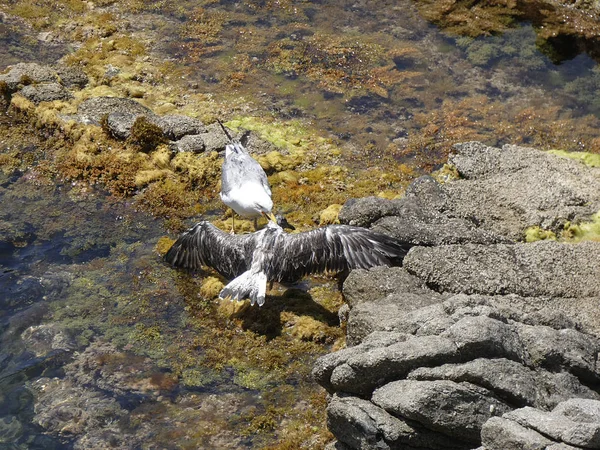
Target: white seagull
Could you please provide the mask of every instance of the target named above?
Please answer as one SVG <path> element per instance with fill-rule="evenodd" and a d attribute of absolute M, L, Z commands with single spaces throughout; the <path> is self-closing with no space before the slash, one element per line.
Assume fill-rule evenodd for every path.
<path fill-rule="evenodd" d="M 231 235 L 220 230 L 206 221 L 201 221 L 180 236 L 167 253 L 165 259 L 175 267 L 198 270 L 205 266 L 209 266 L 231 281 L 221 291 L 218 297 L 239 300 L 247 298 L 261 307 L 265 301 L 267 281 L 295 281 L 306 275 L 323 272 L 348 272 L 352 269 L 399 265 L 411 246 L 379 233 L 363 228 L 344 225 L 332 225 L 306 232 L 294 234 L 287 233 L 276 223 L 270 221 L 265 228 L 254 233 L 239 235 Z"/>
<path fill-rule="evenodd" d="M 225 160 L 222 165 L 222 177 L 220 197 L 222 201 L 236 213 L 244 217 L 254 218 L 255 230 L 257 226 L 257 218 L 264 215 L 271 220 L 276 221 L 272 213 L 273 203 L 271 197 L 271 189 L 265 172 L 258 162 L 250 156 L 242 144 L 233 140 L 222 123 L 218 121 L 230 141 L 226 146 Z M 234 219 L 232 215 L 232 235 L 234 231 Z"/>

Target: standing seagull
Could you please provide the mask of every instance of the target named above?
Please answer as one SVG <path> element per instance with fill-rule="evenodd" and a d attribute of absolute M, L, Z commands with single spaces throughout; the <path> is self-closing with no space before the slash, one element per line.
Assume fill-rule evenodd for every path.
<path fill-rule="evenodd" d="M 231 143 L 226 145 L 225 159 L 222 165 L 222 179 L 220 196 L 222 201 L 236 213 L 245 217 L 253 218 L 255 229 L 257 228 L 257 218 L 263 215 L 276 222 L 276 220 L 272 213 L 273 203 L 271 197 L 271 191 L 266 174 L 258 162 L 251 157 L 241 143 L 234 141 L 222 123 L 218 121 Z M 234 217 L 232 214 L 232 227 L 231 234 L 234 234 Z"/>
<path fill-rule="evenodd" d="M 260 306 L 264 305 L 267 281 L 295 281 L 306 275 L 322 272 L 347 272 L 352 269 L 379 266 L 399 265 L 411 246 L 405 243 L 400 243 L 388 236 L 363 228 L 344 225 L 333 225 L 298 234 L 288 234 L 276 223 L 270 222 L 261 230 L 251 234 L 231 235 L 220 230 L 208 222 L 202 221 L 181 235 L 165 256 L 166 261 L 176 267 L 197 270 L 204 266 L 210 266 L 225 277 L 233 280 L 221 290 L 219 297 L 240 300 L 249 297 L 253 306 L 255 302 Z"/>

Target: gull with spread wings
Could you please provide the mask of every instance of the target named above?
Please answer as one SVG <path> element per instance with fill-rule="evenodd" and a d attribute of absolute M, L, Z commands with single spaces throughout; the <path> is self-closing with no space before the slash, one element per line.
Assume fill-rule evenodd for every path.
<path fill-rule="evenodd" d="M 202 221 L 181 235 L 164 257 L 174 267 L 198 270 L 205 266 L 212 268 L 231 281 L 220 292 L 219 297 L 240 300 L 247 298 L 261 306 L 265 302 L 267 281 L 289 282 L 295 281 L 306 275 L 324 272 L 340 273 L 359 268 L 365 269 L 376 266 L 400 265 L 411 245 L 364 228 L 342 225 L 332 225 L 305 232 L 292 234 L 285 232 L 277 223 L 269 221 L 265 228 L 254 233 L 239 235 L 225 233 L 206 221 Z"/>

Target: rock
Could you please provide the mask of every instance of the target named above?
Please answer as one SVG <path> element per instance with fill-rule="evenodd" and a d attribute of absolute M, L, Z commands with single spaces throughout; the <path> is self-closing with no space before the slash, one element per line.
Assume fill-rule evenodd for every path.
<path fill-rule="evenodd" d="M 76 435 L 95 428 L 105 428 L 107 424 L 112 424 L 116 431 L 119 418 L 128 413 L 122 409 L 114 398 L 109 398 L 96 391 L 84 389 L 74 385 L 68 380 L 40 378 L 32 382 L 32 388 L 36 395 L 34 422 L 46 430 L 57 434 Z"/>
<path fill-rule="evenodd" d="M 600 242 L 583 242 L 577 245 L 565 244 L 552 241 L 541 241 L 528 244 L 505 245 L 501 244 L 484 246 L 472 244 L 413 248 L 404 259 L 403 265 L 411 273 L 426 281 L 429 286 L 444 291 L 495 295 L 512 294 L 529 297 L 539 297 L 546 296 L 570 298 L 575 297 L 600 297 L 600 259 L 596 257 L 600 251 Z"/>
<path fill-rule="evenodd" d="M 229 139 L 223 131 L 218 123 L 214 123 L 206 126 L 206 132 L 199 134 L 204 142 L 206 152 L 221 152 L 225 150 L 225 146 L 229 143 Z"/>
<path fill-rule="evenodd" d="M 395 200 L 388 200 L 372 197 L 347 201 L 339 216 L 340 222 L 357 226 L 367 226 L 372 225 L 373 230 L 416 245 L 435 245 L 470 242 L 485 244 L 511 241 L 499 235 L 479 228 L 477 224 L 465 218 L 458 218 L 447 212 L 447 204 L 449 200 L 444 188 L 430 176 L 423 176 L 413 182 L 407 189 L 405 197 Z"/>
<path fill-rule="evenodd" d="M 5 81 L 10 92 L 16 92 L 21 86 L 40 83 L 58 82 L 58 76 L 55 70 L 48 66 L 40 65 L 36 63 L 19 63 L 9 67 L 7 72 L 0 75 L 0 81 Z"/>
<path fill-rule="evenodd" d="M 533 149 L 508 145 L 499 148 L 489 147 L 477 142 L 454 145 L 455 154 L 448 159 L 465 179 L 445 184 L 445 189 L 451 199 L 451 209 L 456 216 L 473 219 L 485 229 L 515 239 L 522 238 L 524 229 L 533 226 L 540 226 L 557 232 L 561 230 L 567 221 L 586 220 L 600 209 L 600 169 L 589 168 L 577 161 L 559 157 Z"/>
<path fill-rule="evenodd" d="M 32 350 L 38 357 L 47 355 L 53 350 L 59 350 L 70 351 L 76 348 L 75 342 L 62 330 L 55 325 L 56 324 L 43 324 L 29 327 L 22 333 L 21 337 L 28 349 Z"/>
<path fill-rule="evenodd" d="M 590 421 L 590 416 L 583 416 L 584 420 L 577 420 L 583 417 L 579 415 L 574 415 L 568 416 L 564 414 L 565 408 L 559 404 L 552 412 L 542 411 L 538 409 L 530 407 L 523 408 L 507 413 L 504 418 L 511 420 L 526 428 L 532 429 L 556 441 L 571 445 L 578 447 L 591 448 L 600 448 L 600 418 L 597 416 Z M 596 400 L 590 400 L 572 399 L 568 408 L 572 408 L 579 402 L 584 402 L 583 409 L 589 409 L 592 404 L 591 408 L 597 411 L 600 407 L 600 402 Z"/>
<path fill-rule="evenodd" d="M 347 393 L 366 398 L 371 395 L 375 404 L 418 428 L 426 428 L 474 443 L 478 441 L 478 430 L 487 418 L 481 415 L 468 418 L 469 402 L 482 414 L 491 406 L 501 413 L 525 406 L 533 406 L 549 410 L 564 400 L 576 397 L 599 400 L 600 394 L 589 387 L 600 384 L 600 375 L 595 370 L 595 356 L 600 350 L 600 341 L 593 336 L 574 329 L 553 328 L 546 324 L 567 325 L 572 323 L 541 313 L 544 304 L 515 296 L 479 296 L 459 294 L 442 302 L 415 309 L 394 320 L 393 331 L 376 331 L 365 337 L 360 344 L 319 358 L 313 371 L 314 378 L 332 394 Z M 457 397 L 461 405 L 450 418 L 439 418 L 436 406 L 430 412 L 424 405 L 452 404 Z M 411 409 L 403 403 L 394 410 L 395 402 L 409 401 L 406 392 L 386 386 L 417 380 L 420 384 L 406 384 L 408 392 L 422 392 L 410 402 Z M 473 420 L 466 428 L 450 421 Z M 409 277 L 403 276 L 417 289 L 423 289 Z M 366 299 L 350 311 L 370 304 Z M 337 438 L 353 448 L 351 444 L 336 433 Z M 445 430 L 440 426 L 446 419 L 448 424 Z M 449 431 L 456 427 L 463 431 Z M 379 393 L 376 401 L 374 391 Z"/>
<path fill-rule="evenodd" d="M 102 117 L 110 115 L 112 113 L 124 113 L 133 115 L 138 117 L 143 115 L 151 118 L 154 114 L 150 109 L 133 100 L 127 98 L 113 97 L 96 97 L 84 101 L 78 106 L 77 120 L 84 123 L 89 123 L 99 125 Z"/>
<path fill-rule="evenodd" d="M 482 426 L 481 437 L 483 449 L 488 450 L 522 449 L 539 450 L 546 450 L 553 442 L 537 432 L 522 426 L 515 422 L 501 417 L 492 417 Z"/>
<path fill-rule="evenodd" d="M 205 144 L 202 135 L 186 135 L 177 141 L 173 143 L 173 147 L 180 152 L 185 152 L 200 153 L 204 152 L 205 148 Z"/>
<path fill-rule="evenodd" d="M 109 114 L 106 119 L 106 125 L 112 136 L 118 139 L 126 140 L 131 134 L 131 130 L 138 117 L 145 116 L 145 114 L 137 114 L 125 112 L 114 112 Z"/>
<path fill-rule="evenodd" d="M 152 363 L 150 359 L 129 354 L 119 351 L 111 344 L 95 341 L 85 351 L 81 353 L 69 364 L 64 368 L 67 376 L 82 386 L 94 387 L 104 392 L 110 392 L 114 395 L 136 394 L 140 397 L 154 399 L 163 394 L 172 390 L 176 385 L 175 377 L 168 373 L 162 371 Z"/>
<path fill-rule="evenodd" d="M 410 339 L 387 346 L 366 351 L 353 355 L 332 370 L 330 380 L 331 384 L 335 390 L 361 395 L 367 395 L 375 388 L 388 381 L 405 377 L 411 370 L 424 365 L 429 366 L 439 364 L 448 361 L 457 361 L 459 357 L 457 348 L 451 340 L 436 336 L 425 336 L 419 339 Z"/>
<path fill-rule="evenodd" d="M 555 373 L 530 369 L 517 362 L 501 358 L 495 359 L 479 358 L 463 364 L 446 364 L 436 367 L 420 367 L 408 374 L 407 379 L 424 380 L 448 380 L 456 382 L 467 382 L 481 386 L 492 392 L 497 398 L 502 399 L 513 405 L 531 405 L 544 409 L 551 409 L 561 402 L 574 397 L 583 396 L 589 398 L 600 399 L 599 394 L 578 382 L 577 378 L 569 373 L 561 372 Z"/>
<path fill-rule="evenodd" d="M 72 98 L 72 94 L 59 83 L 42 83 L 40 84 L 24 86 L 19 93 L 32 102 L 36 104 L 43 102 L 48 102 L 56 100 L 66 100 Z"/>
<path fill-rule="evenodd" d="M 201 133 L 205 133 L 207 130 L 203 123 L 198 119 L 183 115 L 167 115 L 163 116 L 158 116 L 154 118 L 153 122 L 161 128 L 167 138 L 173 141 L 177 141 L 188 135 L 197 135 Z"/>
<path fill-rule="evenodd" d="M 470 448 L 469 444 L 456 442 L 449 443 L 447 437 L 439 433 L 422 428 L 415 427 L 414 422 L 409 423 L 390 414 L 383 409 L 366 400 L 355 397 L 334 395 L 329 403 L 327 408 L 328 418 L 328 428 L 340 439 L 338 440 L 352 449 L 377 449 L 408 448 L 445 449 L 463 449 Z"/>
<path fill-rule="evenodd" d="M 87 85 L 89 80 L 86 74 L 79 67 L 75 66 L 71 66 L 64 64 L 57 64 L 54 68 L 61 84 L 68 88 L 77 88 L 81 89 Z"/>
<path fill-rule="evenodd" d="M 425 284 L 418 278 L 410 274 L 401 267 L 382 267 L 367 269 L 361 269 L 353 270 L 344 282 L 343 288 L 343 292 L 345 300 L 352 309 L 361 303 L 372 301 L 400 291 L 418 294 L 431 294 L 440 295 L 428 289 Z"/>
<path fill-rule="evenodd" d="M 344 298 L 351 309 L 348 316 L 347 335 L 347 345 L 358 345 L 364 337 L 374 331 L 391 331 L 395 329 L 398 321 L 404 314 L 421 307 L 441 302 L 445 297 L 425 287 L 421 280 L 409 274 L 402 267 L 377 267 L 367 270 L 353 270 L 345 281 L 343 287 Z"/>
<path fill-rule="evenodd" d="M 469 383 L 457 383 L 445 380 L 441 380 L 430 382 L 411 380 L 400 380 L 388 384 L 376 390 L 372 396 L 372 402 L 395 416 L 416 421 L 428 428 L 452 437 L 463 439 L 468 442 L 479 443 L 481 426 L 491 417 L 502 414 L 511 410 L 510 406 L 492 397 L 483 389 Z"/>
<path fill-rule="evenodd" d="M 365 227 L 368 226 L 382 217 L 387 216 L 400 214 L 400 206 L 398 201 L 384 199 L 377 197 L 364 197 L 366 198 L 351 199 L 346 202 L 339 214 L 339 218 L 340 222 L 348 225 Z"/>

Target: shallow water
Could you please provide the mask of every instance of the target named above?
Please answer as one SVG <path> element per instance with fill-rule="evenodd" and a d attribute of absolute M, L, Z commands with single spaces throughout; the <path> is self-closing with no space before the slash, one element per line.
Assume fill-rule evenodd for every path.
<path fill-rule="evenodd" d="M 164 232 L 161 223 L 134 210 L 132 205 L 81 185 L 64 185 L 42 177 L 33 169 L 0 176 L 0 408 L 0 448 L 101 448 L 111 445 L 124 448 L 249 448 L 288 442 L 288 448 L 320 448 L 327 437 L 324 427 L 324 393 L 309 380 L 313 359 L 330 349 L 332 338 L 341 337 L 335 306 L 322 300 L 338 295 L 333 280 L 276 289 L 265 307 L 234 314 L 222 313 L 220 305 L 200 294 L 206 274 L 191 276 L 173 271 L 162 262 L 154 247 Z M 359 167 L 376 164 L 380 157 L 389 155 L 416 168 L 431 168 L 443 162 L 449 142 L 476 138 L 492 144 L 519 143 L 586 151 L 598 136 L 600 73 L 596 62 L 583 53 L 554 65 L 553 58 L 540 50 L 533 27 L 526 22 L 498 36 L 468 39 L 444 33 L 421 18 L 412 2 L 211 2 L 180 3 L 149 3 L 142 19 L 130 21 L 133 32 L 151 28 L 156 38 L 150 53 L 173 62 L 183 74 L 190 90 L 248 105 L 251 114 L 304 122 L 344 145 L 343 165 Z M 65 47 L 41 44 L 33 33 L 0 23 L 1 67 L 20 61 L 48 62 L 67 51 Z M 312 331 L 307 338 L 298 322 L 300 314 Z"/>

